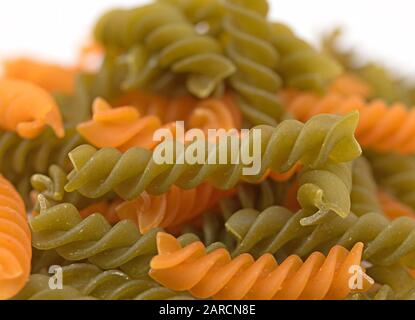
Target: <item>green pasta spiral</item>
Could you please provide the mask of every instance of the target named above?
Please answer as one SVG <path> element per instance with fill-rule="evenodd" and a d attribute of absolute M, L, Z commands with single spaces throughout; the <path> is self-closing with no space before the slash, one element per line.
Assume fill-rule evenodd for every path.
<path fill-rule="evenodd" d="M 351 204 L 350 195 L 352 184 L 352 180 L 351 163 L 342 163 L 338 164 L 329 162 L 322 166 L 315 168 L 306 168 L 299 174 L 299 189 L 297 195 L 297 199 L 302 208 L 309 209 L 314 213 L 300 220 L 302 225 L 309 225 L 318 224 L 331 218 L 334 213 L 344 218 L 350 213 Z"/>
<path fill-rule="evenodd" d="M 415 300 L 415 280 L 408 270 L 400 265 L 395 265 L 387 267 L 378 266 L 372 267 L 367 270 L 368 275 L 373 278 L 377 282 L 383 284 L 389 287 L 394 294 L 394 298 L 398 300 Z"/>
<path fill-rule="evenodd" d="M 121 221 L 112 227 L 103 216 L 97 213 L 82 219 L 76 207 L 68 203 L 59 204 L 49 208 L 46 199 L 40 196 L 41 208 L 40 214 L 29 221 L 32 231 L 32 245 L 39 250 L 47 250 L 56 249 L 57 253 L 67 260 L 76 261 L 87 259 L 92 263 L 105 270 L 119 268 L 131 276 L 136 277 L 146 273 L 149 267 L 149 261 L 156 252 L 156 233 L 160 230 L 154 229 L 142 236 L 132 221 L 128 220 Z"/>
<path fill-rule="evenodd" d="M 18 295 L 13 298 L 16 300 L 34 300 L 79 299 L 122 300 L 188 300 L 193 298 L 187 295 L 176 293 L 166 288 L 162 287 L 153 281 L 147 278 L 137 279 L 132 279 L 126 274 L 118 270 L 113 270 L 103 271 L 94 265 L 83 263 L 62 267 L 62 273 L 63 289 L 52 290 L 49 286 L 49 276 L 42 274 L 35 274 L 31 276 L 26 286 Z"/>
<path fill-rule="evenodd" d="M 45 173 L 51 164 L 57 164 L 64 166 L 68 164 L 67 153 L 84 142 L 82 138 L 76 133 L 75 129 L 67 129 L 64 138 L 60 139 L 55 136 L 51 129 L 47 128 L 39 137 L 30 140 L 19 137 L 16 133 L 7 131 L 0 131 L 0 172 L 16 186 L 20 194 L 24 196 L 27 201 L 30 189 L 30 176 L 36 172 Z"/>
<path fill-rule="evenodd" d="M 357 242 L 365 243 L 364 258 L 377 265 L 391 265 L 400 261 L 409 267 L 415 266 L 415 220 L 405 217 L 399 218 L 391 222 L 380 213 L 368 213 L 362 216 L 358 217 L 352 213 L 345 218 L 337 216 L 328 221 L 315 226 L 302 226 L 300 221 L 311 214 L 309 210 L 301 210 L 294 215 L 283 207 L 271 207 L 262 212 L 250 209 L 238 211 L 226 222 L 227 229 L 239 240 L 239 244 L 234 254 L 239 254 L 245 252 L 251 252 L 258 256 L 266 252 L 275 253 L 281 250 L 296 254 L 304 258 L 316 250 L 326 252 L 334 245 L 338 244 L 350 249 Z"/>
<path fill-rule="evenodd" d="M 208 143 L 198 139 L 184 147 L 180 142 L 168 140 L 159 145 L 155 150 L 156 154 L 176 150 L 176 157 L 170 162 L 160 164 L 149 150 L 133 148 L 124 153 L 112 148 L 97 150 L 88 144 L 79 147 L 69 153 L 74 169 L 68 176 L 69 180 L 64 189 L 69 192 L 78 191 L 87 197 L 96 198 L 114 191 L 125 200 L 133 199 L 146 190 L 152 194 L 163 194 L 174 184 L 184 189 L 193 188 L 206 181 L 221 189 L 231 189 L 241 180 L 252 182 L 258 182 L 269 169 L 278 172 L 285 172 L 298 163 L 316 168 L 329 161 L 338 162 L 348 162 L 359 156 L 362 150 L 353 135 L 358 121 L 358 113 L 351 113 L 343 117 L 325 114 L 317 115 L 304 124 L 295 120 L 286 120 L 276 127 L 260 126 L 251 130 L 249 135 L 243 138 L 238 147 L 234 148 L 232 143 Z M 252 162 L 247 165 L 240 161 L 231 161 L 231 159 L 240 159 L 255 147 L 260 146 L 256 156 L 260 156 L 260 170 L 253 175 L 245 175 L 243 168 L 252 167 Z M 191 164 L 179 160 L 200 144 L 207 149 L 202 163 Z M 225 163 L 220 164 L 218 158 L 222 153 L 227 155 Z"/>
<path fill-rule="evenodd" d="M 238 70 L 236 74 L 230 78 L 231 87 L 237 92 L 238 96 L 237 102 L 245 118 L 254 125 L 264 124 L 275 125 L 283 118 L 283 109 L 276 93 L 281 86 L 281 80 L 278 74 L 274 71 L 277 66 L 279 59 L 278 51 L 272 46 L 272 34 L 270 25 L 266 19 L 267 10 L 263 10 L 265 0 L 255 1 L 255 4 L 245 1 L 225 0 L 223 4 L 225 8 L 224 28 L 226 36 L 224 42 L 227 54 L 235 64 Z"/>
<path fill-rule="evenodd" d="M 383 188 L 392 194 L 398 199 L 412 208 L 415 209 L 415 158 L 412 156 L 401 156 L 393 154 L 374 154 L 370 153 L 368 156 L 378 182 Z"/>
<path fill-rule="evenodd" d="M 98 201 L 97 199 L 91 199 L 84 196 L 77 192 L 66 192 L 64 187 L 68 181 L 66 171 L 56 165 L 51 165 L 48 171 L 48 175 L 42 174 L 34 174 L 30 179 L 32 187 L 32 190 L 46 198 L 50 205 L 56 205 L 60 203 L 70 203 L 80 210 L 81 210 Z M 40 202 L 36 200 L 34 207 L 34 211 L 39 212 L 40 210 Z M 108 200 L 114 198 L 114 195 L 110 194 L 99 200 Z"/>
<path fill-rule="evenodd" d="M 301 39 L 296 36 L 290 28 L 280 23 L 272 23 L 273 44 L 281 55 L 281 61 L 279 65 L 278 70 L 282 77 L 286 86 L 292 87 L 304 90 L 314 90 L 322 93 L 330 82 L 342 73 L 342 66 L 330 57 L 318 51 Z"/>
<path fill-rule="evenodd" d="M 161 2 L 165 2 L 174 5 L 181 10 L 188 20 L 195 26 L 197 30 L 201 30 L 204 34 L 207 33 L 213 35 L 219 34 L 222 29 L 223 8 L 218 0 L 158 0 Z"/>
<path fill-rule="evenodd" d="M 232 62 L 223 55 L 221 46 L 215 38 L 207 35 L 200 35 L 195 28 L 178 9 L 166 3 L 157 3 L 128 10 L 114 10 L 103 16 L 97 24 L 95 30 L 95 37 L 98 42 L 111 47 L 119 47 L 125 50 L 132 49 L 142 46 L 147 54 L 147 60 L 142 69 L 137 72 L 136 79 L 130 79 L 130 88 L 144 86 L 166 70 L 170 70 L 174 73 L 187 75 L 187 88 L 191 93 L 200 98 L 204 98 L 208 96 L 217 88 L 222 85 L 223 80 L 235 72 L 235 67 Z"/>
<path fill-rule="evenodd" d="M 382 210 L 378 199 L 377 192 L 377 185 L 372 172 L 372 169 L 368 161 L 364 157 L 360 157 L 353 162 L 352 175 L 353 181 L 351 195 L 351 211 L 358 216 L 362 215 L 369 212 L 382 212 Z"/>

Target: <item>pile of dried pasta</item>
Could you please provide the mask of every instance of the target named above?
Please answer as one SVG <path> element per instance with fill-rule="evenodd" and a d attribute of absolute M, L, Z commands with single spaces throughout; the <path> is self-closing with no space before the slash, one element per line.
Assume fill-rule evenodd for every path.
<path fill-rule="evenodd" d="M 96 23 L 91 42 L 80 50 L 78 61 L 69 67 L 22 58 L 3 61 L 4 72 L 0 79 L 0 281 L 0 299 L 368 299 L 372 300 L 415 299 L 415 159 L 415 87 L 378 65 L 358 63 L 354 52 L 341 50 L 337 46 L 338 30 L 324 37 L 320 48 L 315 48 L 297 36 L 288 26 L 268 19 L 269 4 L 264 0 L 160 0 L 145 6 L 108 11 Z M 183 121 L 183 130 L 199 129 L 203 134 L 213 129 L 236 133 L 239 145 L 220 144 L 225 136 L 210 140 L 202 163 L 180 164 L 177 160 L 204 140 L 200 137 L 191 141 L 180 140 L 176 121 Z M 260 169 L 253 175 L 244 174 L 247 164 L 240 162 L 210 163 L 216 151 L 243 153 L 255 148 L 259 151 Z M 159 164 L 153 157 L 159 148 L 167 145 L 180 152 L 171 164 Z M 158 141 L 153 137 L 161 129 L 169 129 L 174 138 Z"/>

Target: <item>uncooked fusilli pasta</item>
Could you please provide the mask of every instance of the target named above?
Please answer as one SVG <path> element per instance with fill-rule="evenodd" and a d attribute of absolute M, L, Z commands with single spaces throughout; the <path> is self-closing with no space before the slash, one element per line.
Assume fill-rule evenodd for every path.
<path fill-rule="evenodd" d="M 150 276 L 158 282 L 169 288 L 179 291 L 187 290 L 197 297 L 233 300 L 238 299 L 289 300 L 302 299 L 341 299 L 347 296 L 350 291 L 348 284 L 349 266 L 360 264 L 363 243 L 356 244 L 350 252 L 340 246 L 333 247 L 327 257 L 317 252 L 312 255 L 304 262 L 297 256 L 291 256 L 279 265 L 272 255 L 266 254 L 255 261 L 250 255 L 244 254 L 232 259 L 226 249 L 218 249 L 209 253 L 205 253 L 205 246 L 200 242 L 196 242 L 184 247 L 172 236 L 164 233 L 159 233 L 157 237 L 158 255 L 152 258 Z M 366 288 L 371 286 L 366 282 Z"/>

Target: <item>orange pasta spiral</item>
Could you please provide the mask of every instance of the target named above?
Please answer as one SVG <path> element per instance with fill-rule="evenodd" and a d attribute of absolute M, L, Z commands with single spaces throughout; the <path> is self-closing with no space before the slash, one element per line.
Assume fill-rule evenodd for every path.
<path fill-rule="evenodd" d="M 231 96 L 227 95 L 222 99 L 209 99 L 199 102 L 189 117 L 189 128 L 199 128 L 206 132 L 210 129 L 223 129 L 227 130 L 234 129 L 239 129 L 241 126 L 241 115 L 239 109 L 235 105 Z"/>
<path fill-rule="evenodd" d="M 379 201 L 384 212 L 389 218 L 394 219 L 404 216 L 409 217 L 415 219 L 415 213 L 412 208 L 403 203 L 398 200 L 393 196 L 383 191 L 378 191 L 378 197 Z"/>
<path fill-rule="evenodd" d="M 356 76 L 352 74 L 348 73 L 344 73 L 334 80 L 329 89 L 329 91 L 335 93 L 340 94 L 345 96 L 356 95 L 366 98 L 370 96 L 371 92 L 370 87 L 364 82 Z"/>
<path fill-rule="evenodd" d="M 183 190 L 174 186 L 168 193 L 158 196 L 149 195 L 145 192 L 136 199 L 131 201 L 125 201 L 116 207 L 116 212 L 119 219 L 129 219 L 136 222 L 141 232 L 145 233 L 149 231 L 153 228 L 160 227 L 164 228 L 177 226 L 198 216 L 218 203 L 220 199 L 230 194 L 228 192 L 220 191 L 206 183 L 193 189 Z"/>
<path fill-rule="evenodd" d="M 226 93 L 221 99 L 213 98 L 202 100 L 198 100 L 191 96 L 170 97 L 155 95 L 150 93 L 138 91 L 134 91 L 119 98 L 115 103 L 116 106 L 129 105 L 134 106 L 143 114 L 156 116 L 164 122 L 180 121 L 185 121 L 188 128 L 214 129 L 218 129 L 222 128 L 227 130 L 235 128 L 241 128 L 242 116 L 239 109 L 235 104 L 234 100 L 230 93 Z"/>
<path fill-rule="evenodd" d="M 120 220 L 117 214 L 117 206 L 123 201 L 119 200 L 114 200 L 116 201 L 104 201 L 92 204 L 89 206 L 80 211 L 81 218 L 85 218 L 93 214 L 98 213 L 102 214 L 107 220 L 110 224 L 114 224 Z"/>
<path fill-rule="evenodd" d="M 64 137 L 64 130 L 61 115 L 59 109 L 52 96 L 46 91 L 40 87 L 29 82 L 19 80 L 7 79 L 0 79 L 0 128 L 10 131 L 16 131 L 22 138 L 32 139 L 39 135 L 44 129 L 46 125 L 50 126 L 58 137 Z"/>
<path fill-rule="evenodd" d="M 180 291 L 188 290 L 195 296 L 201 298 L 208 298 L 236 300 L 242 299 L 283 300 L 308 299 L 341 299 L 346 297 L 351 290 L 349 286 L 350 273 L 349 268 L 356 265 L 360 266 L 363 244 L 357 243 L 350 252 L 341 246 L 336 246 L 331 249 L 327 257 L 318 252 L 313 253 L 304 263 L 298 256 L 290 256 L 279 265 L 271 254 L 265 254 L 255 261 L 250 254 L 241 254 L 233 260 L 226 249 L 220 248 L 207 253 L 204 245 L 200 242 L 194 242 L 189 245 L 182 247 L 177 239 L 167 233 L 158 233 L 157 237 L 158 255 L 152 259 L 151 264 L 150 276 L 155 280 L 168 288 Z M 366 280 L 363 288 L 368 289 L 370 285 Z"/>
<path fill-rule="evenodd" d="M 141 117 L 139 111 L 134 107 L 128 106 L 116 108 L 112 108 L 104 99 L 96 98 L 93 104 L 93 116 L 92 120 L 78 125 L 77 130 L 83 138 L 93 145 L 100 148 L 107 147 L 112 147 L 117 148 L 122 151 L 126 151 L 132 147 L 139 147 L 149 149 L 155 148 L 160 142 L 153 139 L 153 135 L 155 131 L 161 128 L 165 128 L 171 131 L 174 136 L 176 126 L 173 122 L 163 126 L 159 118 L 155 116 L 149 116 Z"/>
<path fill-rule="evenodd" d="M 38 85 L 49 92 L 54 92 L 71 93 L 74 91 L 75 77 L 77 72 L 77 68 L 71 67 L 66 67 L 25 58 L 18 58 L 20 59 L 9 60 L 4 63 L 4 74 L 6 78 L 23 80 Z"/>
<path fill-rule="evenodd" d="M 190 96 L 172 97 L 163 96 L 141 91 L 134 91 L 120 97 L 114 103 L 115 106 L 123 106 L 127 105 L 136 107 L 141 114 L 148 115 L 153 115 L 158 117 L 164 122 L 169 122 L 181 120 L 186 121 L 194 109 L 197 102 L 195 98 Z"/>
<path fill-rule="evenodd" d="M 0 175 L 0 300 L 10 298 L 19 292 L 25 284 L 30 274 L 31 258 L 32 251 L 31 246 L 31 234 L 28 226 L 25 207 L 22 199 L 12 185 L 4 178 Z"/>
<path fill-rule="evenodd" d="M 313 93 L 299 92 L 288 90 L 281 94 L 285 106 L 296 118 L 302 121 L 306 121 L 316 114 L 325 113 L 339 114 L 343 115 L 355 110 L 360 111 L 360 119 L 358 127 L 356 131 L 356 136 L 361 146 L 367 148 L 380 152 L 394 152 L 402 154 L 407 154 L 415 152 L 415 109 L 408 109 L 404 104 L 398 103 L 388 106 L 383 100 L 376 100 L 366 103 L 362 97 L 356 96 L 345 97 L 336 93 L 329 93 L 322 97 Z"/>
<path fill-rule="evenodd" d="M 132 147 L 140 147 L 148 149 L 153 149 L 161 142 L 153 140 L 153 136 L 156 130 L 163 128 L 170 130 L 174 138 L 176 131 L 176 124 L 172 122 L 162 125 L 159 115 L 163 114 L 164 108 L 166 112 L 163 117 L 173 120 L 180 120 L 175 116 L 169 113 L 169 105 L 173 106 L 173 110 L 183 105 L 188 106 L 188 103 L 193 100 L 181 98 L 168 104 L 161 96 L 158 100 L 156 98 L 149 100 L 143 99 L 141 106 L 144 112 L 151 115 L 141 117 L 140 112 L 136 107 L 130 106 L 125 106 L 114 108 L 107 102 L 101 98 L 96 98 L 93 104 L 93 115 L 92 120 L 82 123 L 77 126 L 77 130 L 83 138 L 91 144 L 99 148 L 108 147 L 112 147 L 125 151 Z M 236 128 L 240 128 L 241 118 L 238 109 L 234 106 L 231 98 L 227 95 L 223 100 L 215 99 L 210 99 L 204 100 L 195 104 L 190 114 L 184 115 L 188 120 L 189 128 L 199 128 L 207 133 L 209 129 L 223 129 L 228 130 Z"/>

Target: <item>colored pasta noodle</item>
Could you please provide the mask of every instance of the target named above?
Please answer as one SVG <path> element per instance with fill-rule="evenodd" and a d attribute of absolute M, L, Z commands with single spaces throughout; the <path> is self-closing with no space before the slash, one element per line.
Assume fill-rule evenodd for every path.
<path fill-rule="evenodd" d="M 169 69 L 174 73 L 188 75 L 186 82 L 188 90 L 196 96 L 201 98 L 209 96 L 218 86 L 222 85 L 222 81 L 235 72 L 235 66 L 222 54 L 220 46 L 216 39 L 207 35 L 199 35 L 193 26 L 178 9 L 166 3 L 157 3 L 129 10 L 114 10 L 103 16 L 97 24 L 95 30 L 96 40 L 108 46 L 120 46 L 127 49 L 139 45 L 143 46 L 149 56 L 144 66 L 137 75 L 130 87 L 141 87 L 165 69 Z"/>
<path fill-rule="evenodd" d="M 298 299 L 341 299 L 347 296 L 350 291 L 348 270 L 350 266 L 360 264 L 363 243 L 356 244 L 350 252 L 340 246 L 333 247 L 327 257 L 317 252 L 312 255 L 304 262 L 297 256 L 291 256 L 279 265 L 271 254 L 265 254 L 255 261 L 250 255 L 244 254 L 232 259 L 227 250 L 222 248 L 206 253 L 206 247 L 200 242 L 196 242 L 184 247 L 172 236 L 164 233 L 159 233 L 157 237 L 158 255 L 152 258 L 150 276 L 158 282 L 171 289 L 179 291 L 189 291 L 195 296 L 201 298 L 213 297 L 219 300 L 254 299 L 275 300 Z M 371 286 L 366 282 L 366 288 Z"/>
<path fill-rule="evenodd" d="M 334 79 L 342 73 L 342 68 L 340 64 L 323 53 L 319 52 L 310 45 L 298 37 L 286 26 L 280 23 L 272 23 L 272 41 L 275 47 L 281 55 L 281 60 L 277 69 L 281 75 L 286 86 L 306 90 L 313 90 L 319 92 L 323 92 L 333 79 Z"/>
<path fill-rule="evenodd" d="M 73 205 L 68 203 L 59 204 L 48 208 L 47 200 L 42 198 L 40 214 L 30 220 L 30 225 L 32 232 L 32 246 L 40 250 L 48 250 L 55 249 L 58 254 L 67 260 L 76 261 L 87 260 L 105 270 L 119 268 L 134 278 L 147 273 L 149 260 L 156 252 L 155 236 L 158 229 L 154 229 L 142 236 L 132 221 L 124 220 L 112 227 L 104 217 L 98 213 L 90 215 L 84 219 Z"/>
<path fill-rule="evenodd" d="M 338 77 L 331 83 L 328 91 L 345 96 L 351 96 L 355 95 L 360 96 L 366 98 L 370 95 L 370 87 L 363 81 L 356 76 L 351 73 L 344 73 Z"/>
<path fill-rule="evenodd" d="M 303 169 L 299 176 L 299 188 L 297 192 L 297 199 L 301 207 L 308 210 L 310 215 L 304 218 L 299 222 L 303 225 L 311 225 L 321 223 L 330 219 L 336 214 L 343 218 L 349 214 L 351 206 L 350 195 L 352 187 L 352 178 L 351 163 L 345 163 L 338 164 L 334 163 L 328 163 L 320 167 L 317 167 L 312 169 L 308 168 Z"/>
<path fill-rule="evenodd" d="M 25 206 L 22 199 L 10 182 L 0 175 L 0 263 L 1 267 L 0 272 L 0 300 L 8 299 L 20 291 L 23 287 L 28 278 L 30 273 L 32 249 L 30 244 L 31 236 L 27 221 Z"/>
<path fill-rule="evenodd" d="M 271 207 L 261 212 L 251 209 L 241 210 L 234 214 L 226 223 L 227 229 L 240 241 L 234 254 L 249 252 L 256 256 L 266 253 L 277 253 L 281 251 L 293 252 L 301 257 L 306 257 L 315 250 L 326 252 L 336 243 L 350 249 L 357 242 L 365 242 L 364 258 L 377 265 L 391 265 L 400 261 L 408 267 L 414 266 L 415 262 L 412 238 L 415 233 L 415 223 L 413 219 L 405 217 L 399 218 L 391 222 L 385 217 L 378 213 L 368 213 L 360 217 L 350 213 L 346 218 L 336 217 L 317 226 L 301 226 L 300 221 L 311 213 L 306 210 L 301 210 L 294 214 L 282 207 Z"/>
<path fill-rule="evenodd" d="M 220 199 L 227 194 L 218 190 L 210 185 L 205 183 L 193 189 L 183 190 L 174 186 L 167 193 L 157 196 L 152 196 L 145 192 L 135 199 L 130 201 L 126 201 L 119 204 L 115 210 L 119 219 L 129 219 L 135 222 L 142 233 L 148 232 L 154 228 L 159 227 L 165 228 L 177 226 L 195 218 L 218 203 Z"/>
<path fill-rule="evenodd" d="M 371 163 L 378 182 L 385 190 L 402 202 L 414 210 L 415 210 L 415 195 L 413 186 L 415 185 L 415 161 L 412 156 L 400 156 L 393 154 L 367 154 Z"/>
<path fill-rule="evenodd" d="M 237 103 L 246 119 L 254 125 L 264 124 L 275 125 L 283 118 L 284 112 L 278 98 L 275 94 L 281 86 L 281 80 L 279 76 L 274 70 L 278 63 L 279 56 L 277 51 L 272 45 L 272 34 L 270 25 L 266 19 L 267 9 L 266 2 L 261 0 L 252 5 L 247 1 L 230 1 L 223 1 L 225 9 L 224 27 L 226 35 L 224 42 L 227 54 L 237 67 L 237 72 L 230 79 L 230 85 L 238 95 Z"/>
<path fill-rule="evenodd" d="M 69 193 L 65 192 L 64 187 L 68 180 L 66 172 L 60 167 L 56 165 L 51 165 L 48 171 L 48 175 L 40 174 L 34 174 L 30 180 L 33 190 L 31 191 L 31 195 L 34 205 L 32 213 L 35 216 L 39 214 L 41 208 L 38 200 L 38 196 L 41 195 L 47 200 L 50 205 L 56 205 L 62 203 L 70 203 L 80 210 L 81 217 L 85 217 L 93 213 L 100 212 L 111 223 L 118 222 L 119 218 L 115 216 L 115 209 L 116 201 L 114 201 L 115 196 L 111 194 L 104 198 L 100 199 L 89 199 L 76 192 Z"/>
<path fill-rule="evenodd" d="M 146 149 L 154 149 L 160 141 L 155 141 L 153 138 L 155 132 L 159 129 L 164 128 L 171 131 L 174 136 L 175 128 L 174 122 L 163 126 L 159 118 L 152 116 L 141 117 L 139 112 L 133 107 L 126 106 L 112 109 L 110 105 L 103 99 L 98 98 L 94 100 L 93 109 L 93 116 L 92 120 L 82 123 L 77 126 L 77 130 L 84 139 L 93 145 L 100 148 L 105 147 L 112 147 L 117 148 L 122 151 L 125 151 L 132 147 L 140 147 Z"/>
<path fill-rule="evenodd" d="M 50 94 L 40 87 L 29 82 L 11 79 L 0 79 L 0 128 L 4 130 L 13 131 L 17 132 L 22 138 L 32 139 L 39 135 L 44 130 L 45 126 L 50 126 L 58 137 L 62 138 L 64 135 L 64 130 L 60 113 L 57 105 Z"/>
<path fill-rule="evenodd" d="M 352 173 L 352 177 L 353 181 L 351 195 L 351 211 L 358 216 L 362 215 L 369 212 L 375 212 L 382 213 L 383 211 L 378 198 L 378 190 L 376 182 L 372 172 L 372 169 L 369 163 L 364 157 L 360 157 L 353 162 Z"/>
<path fill-rule="evenodd" d="M 286 120 L 277 127 L 263 126 L 256 128 L 258 134 L 253 134 L 255 127 L 239 144 L 236 151 L 232 143 L 218 144 L 208 143 L 202 140 L 197 140 L 182 147 L 180 142 L 168 140 L 159 145 L 154 152 L 159 152 L 165 150 L 177 150 L 178 156 L 174 159 L 179 159 L 199 145 L 203 147 L 210 146 L 207 153 L 205 151 L 203 164 L 190 165 L 181 163 L 177 160 L 168 161 L 160 165 L 154 159 L 153 153 L 147 149 L 133 148 L 124 153 L 112 148 L 105 148 L 98 151 L 90 145 L 83 145 L 70 152 L 69 156 L 75 169 L 69 175 L 69 180 L 64 189 L 69 192 L 78 191 L 89 198 L 97 198 L 113 190 L 124 199 L 132 200 L 144 191 L 157 195 L 168 191 L 173 184 L 185 189 L 194 188 L 206 181 L 220 189 L 232 189 L 240 179 L 251 182 L 259 181 L 264 175 L 268 169 L 278 172 L 286 172 L 299 162 L 306 165 L 316 168 L 330 160 L 336 162 L 347 162 L 359 156 L 361 152 L 360 147 L 354 138 L 353 133 L 358 120 L 358 115 L 353 113 L 343 117 L 328 115 L 319 115 L 304 124 L 294 120 Z M 260 145 L 261 163 L 254 175 L 244 175 L 243 167 L 247 165 L 240 162 L 233 165 L 228 156 L 224 164 L 211 164 L 207 159 L 218 156 L 222 148 L 228 152 L 231 148 L 239 154 L 246 154 L 253 145 Z"/>
<path fill-rule="evenodd" d="M 323 113 L 344 114 L 353 111 L 359 111 L 360 115 L 360 121 L 356 131 L 356 136 L 362 147 L 381 152 L 396 152 L 402 154 L 412 153 L 415 149 L 415 143 L 413 131 L 415 118 L 415 112 L 401 103 L 396 103 L 389 106 L 382 100 L 377 100 L 367 103 L 359 96 L 353 96 L 347 97 L 334 93 L 329 93 L 322 97 L 312 93 L 290 92 L 282 94 L 285 107 L 299 120 L 304 121 L 317 114 Z"/>
<path fill-rule="evenodd" d="M 0 131 L 0 172 L 16 186 L 19 192 L 27 203 L 30 189 L 30 178 L 35 173 L 46 173 L 50 164 L 57 164 L 65 168 L 69 163 L 67 156 L 69 151 L 83 143 L 82 139 L 74 130 L 66 129 L 65 136 L 62 140 L 55 136 L 51 129 L 47 128 L 40 136 L 32 140 L 20 138 L 17 133 L 6 131 Z"/>
<path fill-rule="evenodd" d="M 188 300 L 193 298 L 191 296 L 177 293 L 162 287 L 150 279 L 132 279 L 126 274 L 118 270 L 113 270 L 103 271 L 94 265 L 82 263 L 84 264 L 73 264 L 62 267 L 63 288 L 59 290 L 53 289 L 49 286 L 50 277 L 43 274 L 32 274 L 26 286 L 18 295 L 14 297 L 14 300 L 42 300 L 77 299 L 122 300 Z"/>

